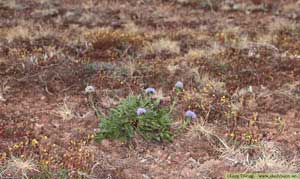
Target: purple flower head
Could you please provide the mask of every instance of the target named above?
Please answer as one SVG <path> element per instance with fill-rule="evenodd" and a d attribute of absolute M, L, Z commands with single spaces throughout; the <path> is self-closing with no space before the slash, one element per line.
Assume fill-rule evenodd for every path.
<path fill-rule="evenodd" d="M 138 108 L 136 112 L 137 115 L 140 116 L 146 113 L 148 111 L 144 108 Z"/>
<path fill-rule="evenodd" d="M 175 87 L 179 89 L 183 89 L 184 85 L 183 86 L 183 82 L 179 81 L 177 81 L 175 85 Z"/>
<path fill-rule="evenodd" d="M 148 94 L 155 94 L 156 92 L 156 90 L 154 88 L 150 87 L 146 89 L 145 88 L 145 93 Z"/>
<path fill-rule="evenodd" d="M 186 118 L 195 119 L 197 117 L 195 113 L 196 112 L 194 112 L 190 110 L 188 110 L 187 112 L 186 110 L 185 116 Z"/>

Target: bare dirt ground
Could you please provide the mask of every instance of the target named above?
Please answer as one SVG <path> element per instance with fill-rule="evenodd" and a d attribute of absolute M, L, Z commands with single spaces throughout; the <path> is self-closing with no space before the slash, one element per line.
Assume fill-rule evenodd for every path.
<path fill-rule="evenodd" d="M 300 172 L 300 1 L 286 0 L 270 1 L 264 0 L 246 1 L 196 0 L 172 0 L 166 1 L 136 0 L 120 1 L 85 0 L 1 0 L 0 6 L 0 178 L 109 178 L 117 179 L 184 178 L 223 178 L 226 172 Z M 94 139 L 101 119 L 97 118 L 84 91 L 87 85 L 95 86 L 97 95 L 96 104 L 100 111 L 105 114 L 130 94 L 139 94 L 147 87 L 151 86 L 161 90 L 160 96 L 167 104 L 174 93 L 172 89 L 177 80 L 183 81 L 185 89 L 173 114 L 174 126 L 181 122 L 187 109 L 195 110 L 198 116 L 198 120 L 172 142 L 156 143 L 144 141 L 138 138 L 130 145 L 114 141 L 105 140 L 98 144 Z"/>

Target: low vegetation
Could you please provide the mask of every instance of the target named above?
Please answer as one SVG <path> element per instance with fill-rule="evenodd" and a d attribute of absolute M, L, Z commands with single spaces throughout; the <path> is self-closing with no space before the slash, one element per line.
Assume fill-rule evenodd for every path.
<path fill-rule="evenodd" d="M 300 114 L 300 44 L 299 3 L 292 0 L 269 1 L 265 0 L 182 0 L 166 1 L 128 0 L 78 1 L 34 0 L 28 1 L 2 0 L 0 7 L 0 178 L 63 178 L 110 179 L 163 178 L 223 178 L 227 172 L 300 172 L 299 118 Z"/>
<path fill-rule="evenodd" d="M 95 138 L 100 140 L 105 139 L 116 139 L 124 141 L 129 141 L 133 139 L 136 135 L 140 135 L 143 138 L 147 140 L 160 141 L 165 140 L 172 141 L 172 134 L 170 130 L 171 124 L 171 119 L 167 109 L 162 108 L 160 105 L 160 101 L 151 99 L 149 96 L 129 96 L 123 101 L 116 108 L 112 109 L 107 118 L 101 119 L 100 126 L 100 131 Z"/>

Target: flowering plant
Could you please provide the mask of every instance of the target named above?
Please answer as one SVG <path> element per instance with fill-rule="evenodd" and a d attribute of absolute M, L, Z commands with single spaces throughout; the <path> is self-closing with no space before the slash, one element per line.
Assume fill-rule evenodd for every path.
<path fill-rule="evenodd" d="M 197 118 L 196 113 L 190 110 L 188 110 L 187 112 L 186 110 L 185 117 L 191 119 L 196 119 Z"/>
<path fill-rule="evenodd" d="M 155 88 L 149 87 L 145 89 L 145 93 L 148 94 L 155 94 L 156 92 Z"/>
<path fill-rule="evenodd" d="M 100 126 L 100 131 L 95 138 L 99 140 L 106 139 L 117 139 L 123 141 L 130 141 L 137 135 L 139 135 L 146 140 L 159 141 L 168 140 L 172 140 L 172 134 L 170 130 L 171 122 L 169 114 L 167 110 L 160 107 L 158 103 L 149 96 L 143 96 L 129 96 L 124 100 L 115 108 L 111 110 L 108 116 L 101 119 Z"/>

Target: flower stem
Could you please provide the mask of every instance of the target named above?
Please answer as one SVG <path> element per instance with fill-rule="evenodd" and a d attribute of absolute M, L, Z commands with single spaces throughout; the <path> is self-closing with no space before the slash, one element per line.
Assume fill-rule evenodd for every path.
<path fill-rule="evenodd" d="M 100 119 L 102 116 L 100 112 L 97 108 L 93 99 L 93 96 L 91 95 L 89 95 L 89 99 L 91 107 L 92 107 L 95 112 L 98 119 Z"/>
<path fill-rule="evenodd" d="M 170 115 L 173 111 L 178 99 L 178 97 L 180 93 L 181 92 L 176 90 L 176 96 L 175 96 L 171 106 L 170 109 L 169 113 Z"/>

